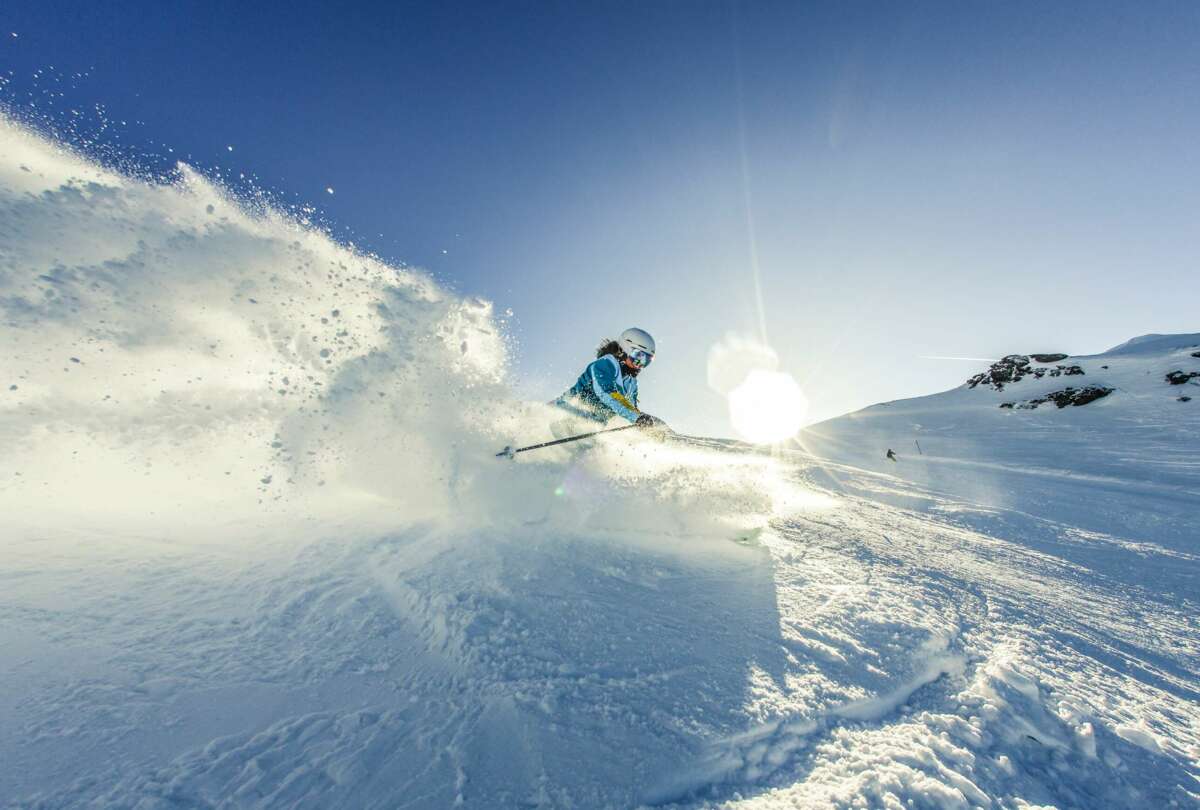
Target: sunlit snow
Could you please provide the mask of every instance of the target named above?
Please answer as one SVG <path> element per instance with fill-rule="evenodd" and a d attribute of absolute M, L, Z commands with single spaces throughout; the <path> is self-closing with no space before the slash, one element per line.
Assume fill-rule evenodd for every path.
<path fill-rule="evenodd" d="M 0 797 L 14 807 L 727 807 L 1196 807 L 1200 750 L 1197 509 L 1200 493 L 1198 380 L 1169 385 L 1164 374 L 1200 370 L 1200 335 L 1159 336 L 1074 362 L 1116 394 L 1079 408 L 1000 409 L 1064 385 L 1047 378 L 885 404 L 801 432 L 799 443 L 765 453 L 737 443 L 692 437 L 663 442 L 630 430 L 585 450 L 562 447 L 497 460 L 501 446 L 549 438 L 547 407 L 515 399 L 506 368 L 509 340 L 488 302 L 456 295 L 415 269 L 391 267 L 273 211 L 251 210 L 183 165 L 174 184 L 154 186 L 113 173 L 0 119 Z M 734 401 L 767 392 L 790 407 L 752 417 L 745 436 L 784 435 L 803 420 L 799 388 L 781 377 L 771 349 L 734 339 L 715 349 L 709 379 Z"/>

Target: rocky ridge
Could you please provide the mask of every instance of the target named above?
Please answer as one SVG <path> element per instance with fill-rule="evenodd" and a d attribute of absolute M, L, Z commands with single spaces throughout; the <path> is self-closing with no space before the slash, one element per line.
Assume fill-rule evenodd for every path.
<path fill-rule="evenodd" d="M 992 365 L 988 370 L 972 377 L 965 383 L 970 389 L 982 384 L 1003 392 L 1005 385 L 1018 382 L 1026 376 L 1031 376 L 1035 378 L 1084 375 L 1085 371 L 1079 365 L 1057 365 L 1053 368 L 1031 365 L 1031 359 L 1038 362 L 1052 362 L 1067 358 L 1066 354 L 1042 354 L 1026 355 L 1015 354 L 1006 356 Z"/>
<path fill-rule="evenodd" d="M 1061 409 L 1070 406 L 1082 406 L 1111 394 L 1115 389 L 1103 386 L 1088 386 L 1080 389 L 1068 387 L 1060 391 L 1053 392 L 1044 396 L 1017 403 L 1013 402 L 1001 403 L 998 407 L 1008 409 L 1036 409 L 1039 405 L 1051 402 Z"/>
<path fill-rule="evenodd" d="M 1058 362 L 1070 357 L 1062 353 L 1034 353 L 1029 355 L 1017 354 L 1007 355 L 990 366 L 987 370 L 968 379 L 965 384 L 970 390 L 982 385 L 999 391 L 1028 377 L 1037 378 L 1087 375 L 1082 366 L 1075 364 L 1065 365 Z M 1003 402 L 998 407 L 1005 409 L 1035 409 L 1041 404 L 1052 403 L 1059 408 L 1084 405 L 1109 395 L 1116 389 L 1105 385 L 1090 385 L 1077 388 L 1073 386 L 1022 401 Z M 1165 373 L 1164 382 L 1173 386 L 1189 384 L 1200 385 L 1200 371 L 1177 369 Z M 1189 402 L 1192 398 L 1186 395 L 1176 398 L 1181 402 Z M 1192 351 L 1189 356 L 1200 359 L 1200 351 Z M 1107 370 L 1109 365 L 1101 365 L 1100 369 Z"/>

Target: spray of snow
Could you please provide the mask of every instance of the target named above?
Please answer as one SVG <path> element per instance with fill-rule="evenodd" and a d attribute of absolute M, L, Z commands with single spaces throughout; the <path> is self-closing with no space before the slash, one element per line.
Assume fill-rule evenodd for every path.
<path fill-rule="evenodd" d="M 404 520 L 486 524 L 617 525 L 655 531 L 727 534 L 732 514 L 759 524 L 773 507 L 757 482 L 765 473 L 760 459 L 733 466 L 696 463 L 700 451 L 627 441 L 573 464 L 567 451 L 547 451 L 513 466 L 494 459 L 496 449 L 512 441 L 541 440 L 552 416 L 540 406 L 517 402 L 505 385 L 507 342 L 488 302 L 449 294 L 421 271 L 389 265 L 330 240 L 324 233 L 268 208 L 252 211 L 181 163 L 175 183 L 155 185 L 107 171 L 10 122 L 0 124 L 0 339 L 8 349 L 0 359 L 0 433 L 8 450 L 0 485 L 0 510 L 36 522 L 48 514 L 84 519 L 207 520 L 212 510 L 243 515 L 348 508 L 373 500 Z"/>

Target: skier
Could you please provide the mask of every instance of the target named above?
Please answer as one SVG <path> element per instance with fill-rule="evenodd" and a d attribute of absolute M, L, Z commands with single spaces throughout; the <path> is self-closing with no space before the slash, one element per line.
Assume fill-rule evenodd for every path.
<path fill-rule="evenodd" d="M 896 455 L 893 450 L 889 448 L 886 453 L 886 457 L 890 460 L 894 462 L 898 460 Z"/>
<path fill-rule="evenodd" d="M 642 428 L 669 430 L 663 421 L 640 410 L 638 406 L 638 376 L 653 360 L 656 349 L 655 340 L 645 331 L 637 327 L 624 330 L 617 340 L 606 340 L 597 348 L 597 358 L 586 367 L 574 385 L 551 403 L 572 415 L 573 419 L 565 419 L 550 425 L 557 439 L 579 429 L 579 420 L 603 424 L 614 416 L 619 416 Z"/>

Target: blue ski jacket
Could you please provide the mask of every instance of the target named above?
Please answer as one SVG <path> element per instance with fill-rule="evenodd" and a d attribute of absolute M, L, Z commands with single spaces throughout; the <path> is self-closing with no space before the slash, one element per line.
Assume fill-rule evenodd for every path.
<path fill-rule="evenodd" d="M 633 423 L 642 415 L 638 408 L 638 384 L 635 376 L 625 373 L 616 357 L 605 355 L 589 364 L 572 387 L 555 400 L 553 404 L 576 415 L 601 423 L 607 422 L 613 415 L 618 415 Z"/>

